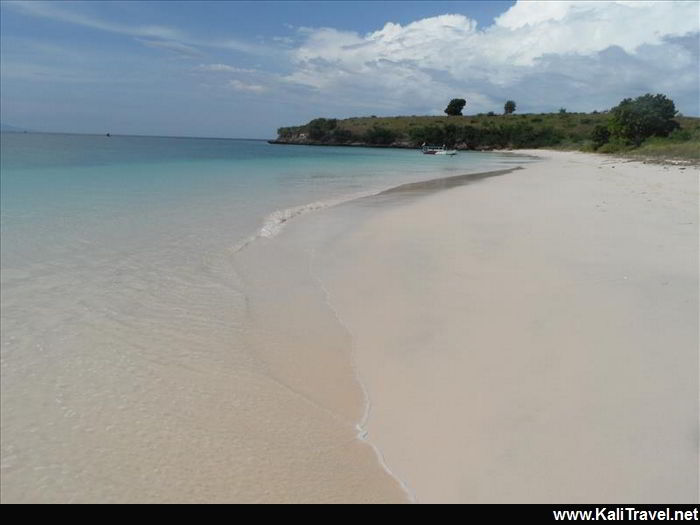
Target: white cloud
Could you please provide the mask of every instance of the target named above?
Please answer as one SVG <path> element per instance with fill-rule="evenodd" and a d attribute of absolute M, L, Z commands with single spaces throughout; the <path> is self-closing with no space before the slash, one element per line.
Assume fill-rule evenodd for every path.
<path fill-rule="evenodd" d="M 200 71 L 214 72 L 231 73 L 254 73 L 258 71 L 254 69 L 242 68 L 219 63 L 214 64 L 203 64 L 199 65 L 196 69 Z"/>
<path fill-rule="evenodd" d="M 125 35 L 160 40 L 149 40 L 147 45 L 154 46 L 160 44 L 161 47 L 173 50 L 176 45 L 189 49 L 182 56 L 198 56 L 202 54 L 192 46 L 199 46 L 260 55 L 274 54 L 275 50 L 263 45 L 249 43 L 230 38 L 222 40 L 195 37 L 176 28 L 159 25 L 125 24 L 114 23 L 80 11 L 74 8 L 66 8 L 61 2 L 33 1 L 13 1 L 3 0 L 3 6 L 30 16 L 39 17 L 85 27 L 96 30 Z"/>
<path fill-rule="evenodd" d="M 5 5 L 28 15 L 47 18 L 104 31 L 135 36 L 176 40 L 184 36 L 178 29 L 155 25 L 131 25 L 117 24 L 106 21 L 72 10 L 65 9 L 63 6 L 59 7 L 60 3 L 40 1 L 23 2 L 14 1 L 5 3 Z"/>
<path fill-rule="evenodd" d="M 304 29 L 299 32 L 305 39 L 292 53 L 293 70 L 285 79 L 320 92 L 319 100 L 336 97 L 345 101 L 370 98 L 379 107 L 393 107 L 407 111 L 434 111 L 436 106 L 455 96 L 468 94 L 469 111 L 496 109 L 507 98 L 515 98 L 522 110 L 546 110 L 567 104 L 570 110 L 602 109 L 619 102 L 619 95 L 632 96 L 650 91 L 681 97 L 677 104 L 697 113 L 698 68 L 697 45 L 681 45 L 679 37 L 689 35 L 697 41 L 700 5 L 696 2 L 519 2 L 485 29 L 479 29 L 475 21 L 461 15 L 449 14 L 423 19 L 404 25 L 389 22 L 383 28 L 365 35 L 330 28 Z"/>
<path fill-rule="evenodd" d="M 229 82 L 228 85 L 235 90 L 240 91 L 256 93 L 261 93 L 267 91 L 267 89 L 264 85 L 248 83 L 235 79 Z"/>
<path fill-rule="evenodd" d="M 185 58 L 194 58 L 201 57 L 202 53 L 195 48 L 179 42 L 162 40 L 149 40 L 137 38 L 136 40 L 149 47 L 171 51 L 175 53 L 180 57 Z"/>

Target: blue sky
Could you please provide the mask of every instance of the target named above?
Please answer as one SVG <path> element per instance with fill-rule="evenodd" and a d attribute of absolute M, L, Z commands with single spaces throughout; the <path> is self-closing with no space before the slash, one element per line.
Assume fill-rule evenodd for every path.
<path fill-rule="evenodd" d="M 0 117 L 3 123 L 39 130 L 54 131 L 271 138 L 277 127 L 305 122 L 315 117 L 408 114 L 439 114 L 451 97 L 467 98 L 467 113 L 502 110 L 505 99 L 515 99 L 519 112 L 554 111 L 563 106 L 573 112 L 609 108 L 625 97 L 660 92 L 669 95 L 684 114 L 698 115 L 698 42 L 700 10 L 699 2 L 263 2 L 21 2 L 3 1 L 0 5 Z"/>

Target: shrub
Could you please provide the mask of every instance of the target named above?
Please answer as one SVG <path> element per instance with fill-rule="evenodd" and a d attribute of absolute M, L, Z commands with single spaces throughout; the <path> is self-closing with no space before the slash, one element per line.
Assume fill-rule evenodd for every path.
<path fill-rule="evenodd" d="M 443 131 L 443 143 L 448 144 L 446 145 L 452 146 L 455 144 L 457 137 L 457 126 L 451 124 L 445 124 Z"/>
<path fill-rule="evenodd" d="M 613 153 L 622 152 L 630 150 L 633 146 L 628 142 L 618 137 L 613 137 L 609 142 L 603 145 L 597 149 L 598 152 L 603 153 Z"/>
<path fill-rule="evenodd" d="M 295 129 L 296 128 L 288 127 L 282 127 L 277 130 L 278 135 L 280 139 L 285 139 L 289 138 L 294 135 Z"/>
<path fill-rule="evenodd" d="M 366 131 L 363 137 L 364 141 L 370 144 L 382 145 L 386 145 L 390 144 L 394 142 L 396 138 L 396 133 L 389 129 L 380 126 L 376 126 Z"/>
<path fill-rule="evenodd" d="M 313 140 L 324 140 L 328 138 L 329 132 L 335 129 L 337 125 L 337 119 L 332 119 L 318 118 L 309 122 L 307 129 L 308 136 Z"/>
<path fill-rule="evenodd" d="M 441 144 L 445 142 L 445 135 L 444 128 L 434 125 L 429 125 L 427 126 L 417 127 L 410 130 L 409 135 L 414 145 L 418 145 L 423 143 L 434 144 Z"/>
<path fill-rule="evenodd" d="M 692 137 L 692 132 L 689 130 L 677 128 L 669 135 L 669 139 L 676 141 L 689 141 Z"/>
<path fill-rule="evenodd" d="M 610 132 L 607 126 L 597 125 L 594 129 L 591 135 L 591 138 L 593 142 L 593 148 L 598 149 L 609 141 L 610 136 Z"/>
<path fill-rule="evenodd" d="M 354 139 L 353 133 L 349 130 L 340 128 L 336 128 L 332 133 L 332 140 L 339 143 L 350 142 Z"/>
<path fill-rule="evenodd" d="M 639 146 L 647 137 L 656 136 L 667 136 L 680 125 L 673 119 L 676 114 L 675 106 L 672 100 L 661 94 L 656 95 L 646 94 L 633 100 L 629 98 L 625 99 L 617 106 L 611 110 L 610 128 L 612 135 L 625 139 Z"/>

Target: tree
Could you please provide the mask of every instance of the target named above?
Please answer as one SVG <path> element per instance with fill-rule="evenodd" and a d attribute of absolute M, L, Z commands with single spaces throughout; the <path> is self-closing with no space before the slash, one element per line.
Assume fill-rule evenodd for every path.
<path fill-rule="evenodd" d="M 459 99 L 455 98 L 450 101 L 447 107 L 444 111 L 448 116 L 462 116 L 462 110 L 466 104 L 466 99 Z"/>
<path fill-rule="evenodd" d="M 601 125 L 596 125 L 592 133 L 591 137 L 593 144 L 594 149 L 597 149 L 608 142 L 610 137 L 610 132 L 607 126 Z"/>
<path fill-rule="evenodd" d="M 638 146 L 647 138 L 653 136 L 667 136 L 680 125 L 674 119 L 676 112 L 674 102 L 661 94 L 654 95 L 646 94 L 633 100 L 629 98 L 622 100 L 619 105 L 611 109 L 611 118 L 609 124 L 611 135 L 627 140 Z"/>
<path fill-rule="evenodd" d="M 511 100 L 509 100 L 505 103 L 504 108 L 504 113 L 507 114 L 511 114 L 515 111 L 516 107 L 516 103 Z"/>
<path fill-rule="evenodd" d="M 337 124 L 337 119 L 332 119 L 318 118 L 311 121 L 307 124 L 307 130 L 309 138 L 313 140 L 323 140 L 327 139 L 330 132 L 336 128 Z"/>
<path fill-rule="evenodd" d="M 374 127 L 366 131 L 363 137 L 365 142 L 372 144 L 383 145 L 388 145 L 394 142 L 397 135 L 393 130 L 375 125 Z"/>

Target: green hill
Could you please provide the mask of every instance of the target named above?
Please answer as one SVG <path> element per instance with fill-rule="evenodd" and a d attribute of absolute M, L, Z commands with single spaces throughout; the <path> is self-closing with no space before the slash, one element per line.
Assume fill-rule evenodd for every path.
<path fill-rule="evenodd" d="M 557 113 L 500 115 L 488 114 L 457 116 L 428 116 L 360 117 L 344 119 L 317 118 L 304 125 L 279 128 L 277 140 L 272 143 L 323 145 L 346 145 L 415 148 L 424 143 L 444 145 L 458 149 L 488 150 L 493 149 L 544 148 L 593 150 L 592 136 L 596 126 L 606 126 L 611 116 L 606 112 L 580 113 L 569 113 L 562 110 Z M 674 120 L 681 126 L 668 137 L 651 137 L 638 147 L 612 142 L 600 148 L 600 152 L 622 152 L 652 156 L 700 159 L 700 118 L 678 116 Z"/>

